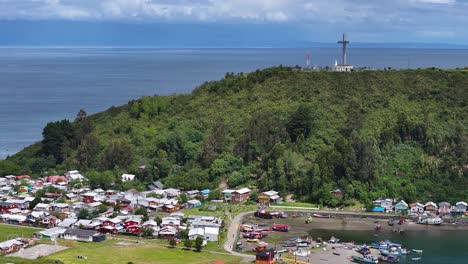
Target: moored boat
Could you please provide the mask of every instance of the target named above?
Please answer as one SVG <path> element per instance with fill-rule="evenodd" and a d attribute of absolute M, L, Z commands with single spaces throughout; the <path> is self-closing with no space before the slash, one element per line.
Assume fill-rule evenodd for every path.
<path fill-rule="evenodd" d="M 443 221 L 442 218 L 438 217 L 430 217 L 426 218 L 420 217 L 418 218 L 418 222 L 419 224 L 432 225 L 441 225 Z"/>
<path fill-rule="evenodd" d="M 318 214 L 316 213 L 312 215 L 313 217 L 320 218 L 330 218 L 330 215 Z"/>
<path fill-rule="evenodd" d="M 361 246 L 363 247 L 359 247 L 355 250 L 359 253 L 363 255 L 367 255 L 371 254 L 371 249 L 370 251 L 369 247 L 365 246 Z"/>
<path fill-rule="evenodd" d="M 422 254 L 423 252 L 423 250 L 413 249 L 412 250 L 412 251 L 417 253 Z"/>
<path fill-rule="evenodd" d="M 398 257 L 391 255 L 387 255 L 389 256 L 381 256 L 377 259 L 382 262 L 393 263 L 397 263 L 399 262 L 399 258 L 396 258 Z"/>
<path fill-rule="evenodd" d="M 371 256 L 367 255 L 362 257 L 358 256 L 352 256 L 353 261 L 358 263 L 365 264 L 371 264 L 378 263 L 378 260 L 375 259 Z"/>
<path fill-rule="evenodd" d="M 284 224 L 274 224 L 272 228 L 272 230 L 277 231 L 284 232 L 288 232 L 290 227 L 288 226 L 290 225 Z"/>

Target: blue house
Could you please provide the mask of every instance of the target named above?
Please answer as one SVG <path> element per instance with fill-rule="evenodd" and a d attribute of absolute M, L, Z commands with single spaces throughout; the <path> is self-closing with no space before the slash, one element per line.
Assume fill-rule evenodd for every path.
<path fill-rule="evenodd" d="M 206 190 L 202 190 L 201 193 L 202 194 L 204 198 L 208 198 L 208 196 L 210 192 L 210 190 L 208 189 L 204 189 Z"/>

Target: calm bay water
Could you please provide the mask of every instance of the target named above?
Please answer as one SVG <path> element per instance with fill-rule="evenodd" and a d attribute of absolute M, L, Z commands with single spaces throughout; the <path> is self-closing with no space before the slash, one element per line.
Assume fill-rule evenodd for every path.
<path fill-rule="evenodd" d="M 413 252 L 409 255 L 400 257 L 400 263 L 439 264 L 461 264 L 468 263 L 468 231 L 464 230 L 438 230 L 436 226 L 425 230 L 409 230 L 402 234 L 396 234 L 389 231 L 379 233 L 379 237 L 374 237 L 374 231 L 331 230 L 311 230 L 310 234 L 313 238 L 320 237 L 327 239 L 333 236 L 339 238 L 343 241 L 355 241 L 356 244 L 365 244 L 369 245 L 373 242 L 376 242 L 387 239 L 400 244 L 409 249 L 422 249 L 424 253 L 418 254 Z M 416 262 L 411 260 L 412 257 L 421 257 L 422 259 Z"/>
<path fill-rule="evenodd" d="M 47 122 L 68 118 L 72 120 L 81 107 L 89 113 L 93 113 L 104 110 L 113 105 L 120 105 L 144 95 L 162 95 L 176 93 L 187 93 L 205 81 L 220 79 L 227 72 L 248 72 L 256 69 L 279 65 L 304 65 L 305 55 L 310 50 L 312 57 L 311 65 L 324 66 L 333 64 L 336 58 L 340 57 L 340 49 L 321 48 L 311 49 L 134 49 L 104 48 L 0 48 L 0 158 L 10 155 L 41 139 L 42 129 Z M 349 51 L 349 61 L 357 66 L 404 68 L 432 67 L 447 68 L 463 67 L 468 65 L 468 50 L 458 49 L 453 50 L 435 49 L 351 49 Z"/>

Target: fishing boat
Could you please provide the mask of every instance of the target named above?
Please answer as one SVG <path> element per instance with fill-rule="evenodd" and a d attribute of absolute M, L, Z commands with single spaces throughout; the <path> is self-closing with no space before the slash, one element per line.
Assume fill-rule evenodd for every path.
<path fill-rule="evenodd" d="M 320 218 L 330 218 L 330 215 L 327 215 L 319 214 L 316 213 L 312 215 L 313 217 Z"/>
<path fill-rule="evenodd" d="M 358 256 L 352 256 L 353 261 L 358 263 L 365 264 L 371 264 L 378 263 L 378 260 L 375 259 L 371 256 L 367 255 L 362 257 Z"/>
<path fill-rule="evenodd" d="M 379 250 L 381 255 L 385 256 L 389 256 L 391 255 L 396 256 L 400 256 L 405 255 L 410 253 L 404 248 L 398 247 L 391 247 L 388 249 L 381 249 Z"/>
<path fill-rule="evenodd" d="M 363 247 L 359 247 L 355 250 L 359 253 L 363 255 L 367 255 L 371 254 L 371 249 L 370 251 L 369 247 L 365 246 L 361 246 Z"/>
<path fill-rule="evenodd" d="M 376 243 L 372 243 L 371 246 L 378 249 L 388 249 L 393 246 L 396 247 L 401 247 L 401 244 L 394 243 L 388 240 L 387 240 Z"/>
<path fill-rule="evenodd" d="M 424 218 L 420 217 L 418 218 L 418 222 L 419 224 L 432 225 L 441 225 L 443 221 L 442 218 L 438 217 L 434 217 Z"/>
<path fill-rule="evenodd" d="M 423 258 L 411 258 L 412 261 L 418 261 L 422 259 Z"/>
<path fill-rule="evenodd" d="M 381 256 L 377 259 L 382 262 L 393 263 L 397 263 L 399 262 L 399 258 L 396 258 L 398 257 L 391 255 L 387 255 L 389 256 Z"/>
<path fill-rule="evenodd" d="M 297 247 L 309 247 L 311 244 L 311 242 L 306 240 L 300 240 L 302 241 L 297 241 Z"/>
<path fill-rule="evenodd" d="M 274 224 L 272 228 L 272 230 L 277 231 L 284 232 L 288 232 L 290 227 L 288 226 L 290 225 L 284 224 Z"/>
<path fill-rule="evenodd" d="M 423 250 L 413 249 L 412 250 L 413 252 L 421 254 L 423 253 Z"/>
<path fill-rule="evenodd" d="M 333 251 L 333 255 L 335 255 L 340 256 L 341 254 L 334 252 Z"/>

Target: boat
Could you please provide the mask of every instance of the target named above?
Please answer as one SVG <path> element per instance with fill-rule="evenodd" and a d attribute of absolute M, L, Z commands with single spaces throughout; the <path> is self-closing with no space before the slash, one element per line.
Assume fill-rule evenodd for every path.
<path fill-rule="evenodd" d="M 371 264 L 378 263 L 378 260 L 375 259 L 371 256 L 369 256 L 367 255 L 362 257 L 358 256 L 352 256 L 353 261 L 358 263 L 367 264 Z"/>
<path fill-rule="evenodd" d="M 396 233 L 400 233 L 400 234 L 404 232 L 404 230 L 403 229 L 395 228 L 391 230 L 393 231 L 392 232 Z"/>
<path fill-rule="evenodd" d="M 371 254 L 371 249 L 370 251 L 369 247 L 365 246 L 361 247 L 358 247 L 356 251 L 361 254 L 363 255 L 367 255 Z"/>
<path fill-rule="evenodd" d="M 319 214 L 316 213 L 312 215 L 313 217 L 320 218 L 330 218 L 330 215 L 327 215 Z"/>
<path fill-rule="evenodd" d="M 372 243 L 371 246 L 378 249 L 388 249 L 393 246 L 396 247 L 401 247 L 401 244 L 394 243 L 388 240 L 387 240 L 376 243 Z"/>
<path fill-rule="evenodd" d="M 417 261 L 423 259 L 421 258 L 411 258 L 412 261 Z"/>
<path fill-rule="evenodd" d="M 335 255 L 340 256 L 341 254 L 334 252 L 333 251 L 333 255 Z"/>
<path fill-rule="evenodd" d="M 419 224 L 432 225 L 441 225 L 443 221 L 442 218 L 438 217 L 430 217 L 426 218 L 420 217 L 418 218 L 418 222 Z"/>
<path fill-rule="evenodd" d="M 394 221 L 392 220 L 390 220 L 386 223 L 390 226 L 393 226 L 394 225 Z"/>
<path fill-rule="evenodd" d="M 299 247 L 308 247 L 312 244 L 311 243 L 310 241 L 302 240 L 301 241 L 297 241 L 296 246 Z"/>
<path fill-rule="evenodd" d="M 333 236 L 332 236 L 328 242 L 334 244 L 335 243 L 339 243 L 340 239 L 338 239 Z"/>
<path fill-rule="evenodd" d="M 413 252 L 421 254 L 423 253 L 423 250 L 413 249 L 412 250 Z"/>
<path fill-rule="evenodd" d="M 399 261 L 399 260 L 396 256 L 390 255 L 386 256 L 381 256 L 377 259 L 382 262 L 393 263 L 398 263 Z"/>
<path fill-rule="evenodd" d="M 381 255 L 385 256 L 389 256 L 391 255 L 396 256 L 400 256 L 404 255 L 409 254 L 407 250 L 405 248 L 397 247 L 391 247 L 388 249 L 381 249 L 379 250 Z"/>
<path fill-rule="evenodd" d="M 382 228 L 383 227 L 379 224 L 377 224 L 374 228 L 375 231 L 380 231 Z"/>
<path fill-rule="evenodd" d="M 306 220 L 305 223 L 307 224 L 312 223 L 313 220 L 312 217 L 309 216 Z"/>
<path fill-rule="evenodd" d="M 298 245 L 294 242 L 289 241 L 287 242 L 283 242 L 282 245 L 284 247 L 295 247 Z"/>
<path fill-rule="evenodd" d="M 259 242 L 259 239 L 255 238 L 249 238 L 245 240 L 248 242 Z"/>
<path fill-rule="evenodd" d="M 290 227 L 289 225 L 285 224 L 274 224 L 272 228 L 272 230 L 277 231 L 284 232 L 288 232 Z"/>

